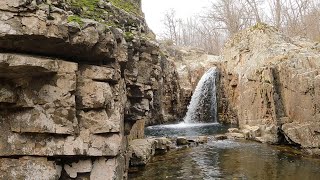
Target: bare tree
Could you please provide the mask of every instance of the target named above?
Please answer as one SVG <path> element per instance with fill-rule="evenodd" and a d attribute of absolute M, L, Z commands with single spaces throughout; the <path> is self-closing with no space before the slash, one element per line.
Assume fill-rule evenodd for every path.
<path fill-rule="evenodd" d="M 262 3 L 262 1 L 252 0 L 246 0 L 246 2 L 249 7 L 249 9 L 253 14 L 255 18 L 256 23 L 260 23 L 262 22 L 261 15 L 260 17 L 261 12 L 259 10 L 258 4 Z M 249 15 L 250 17 L 250 14 Z"/>
<path fill-rule="evenodd" d="M 175 15 L 175 11 L 172 9 L 168 11 L 167 11 L 164 16 L 163 22 L 165 27 L 164 36 L 165 38 L 170 40 L 175 43 L 177 43 L 179 38 L 178 35 L 178 24 L 179 20 L 177 19 Z"/>
<path fill-rule="evenodd" d="M 171 10 L 165 14 L 165 19 L 164 23 L 166 28 L 164 39 L 168 39 L 177 45 L 200 47 L 213 54 L 217 54 L 219 53 L 224 41 L 231 36 L 241 30 L 257 23 L 266 22 L 276 26 L 278 29 L 291 36 L 301 36 L 316 40 L 320 40 L 320 0 L 244 0 L 212 0 L 212 4 L 207 12 L 201 14 L 197 17 L 190 18 L 183 21 L 175 17 L 175 12 Z M 269 4 L 269 9 L 264 8 Z"/>
<path fill-rule="evenodd" d="M 219 28 L 227 30 L 229 35 L 233 35 L 234 34 L 246 26 L 247 20 L 245 16 L 244 15 L 244 10 L 242 5 L 241 4 L 242 2 L 234 0 L 219 0 L 216 2 L 212 3 L 212 8 L 211 6 L 210 10 L 207 15 L 207 18 L 211 19 L 211 20 L 216 22 L 217 26 Z"/>

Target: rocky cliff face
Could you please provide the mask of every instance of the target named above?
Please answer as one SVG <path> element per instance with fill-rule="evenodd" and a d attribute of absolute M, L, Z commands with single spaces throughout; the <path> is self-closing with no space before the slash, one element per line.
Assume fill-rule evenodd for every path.
<path fill-rule="evenodd" d="M 220 98 L 221 102 L 220 114 L 223 120 L 238 120 L 240 128 L 250 131 L 255 128 L 255 132 L 251 138 L 264 142 L 275 143 L 285 142 L 300 146 L 309 152 L 319 153 L 320 139 L 319 102 L 320 102 L 319 75 L 320 59 L 319 52 L 320 48 L 318 43 L 313 43 L 303 39 L 294 39 L 284 36 L 275 29 L 262 24 L 258 24 L 250 29 L 243 31 L 227 42 L 223 55 L 224 61 L 222 67 L 223 75 L 221 84 L 222 90 Z"/>
<path fill-rule="evenodd" d="M 2 133 L 0 140 L 0 179 L 80 179 L 84 178 L 97 179 L 121 179 L 126 178 L 126 169 L 130 154 L 127 150 L 128 141 L 144 136 L 144 124 L 152 119 L 158 118 L 159 110 L 163 109 L 161 87 L 167 83 L 161 80 L 169 77 L 173 71 L 164 72 L 160 65 L 159 45 L 153 40 L 153 36 L 141 15 L 140 1 L 106 0 L 101 1 L 45 0 L 1 0 L 0 5 L 0 127 Z"/>
<path fill-rule="evenodd" d="M 167 59 L 173 63 L 173 68 L 164 68 L 167 69 L 175 69 L 175 77 L 170 80 L 173 83 L 177 83 L 176 87 L 177 87 L 178 91 L 174 90 L 173 92 L 176 92 L 177 96 L 175 99 L 177 103 L 173 106 L 176 108 L 173 114 L 175 114 L 177 119 L 182 120 L 186 114 L 188 105 L 189 105 L 193 91 L 194 91 L 199 81 L 205 72 L 212 67 L 216 66 L 219 67 L 221 63 L 221 58 L 218 56 L 210 55 L 204 51 L 200 49 L 186 47 L 170 46 L 166 46 L 161 49 L 166 55 Z"/>

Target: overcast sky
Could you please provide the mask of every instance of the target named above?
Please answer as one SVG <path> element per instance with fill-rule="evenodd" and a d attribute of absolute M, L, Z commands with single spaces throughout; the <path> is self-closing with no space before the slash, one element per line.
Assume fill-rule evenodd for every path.
<path fill-rule="evenodd" d="M 183 18 L 182 19 L 190 17 L 198 13 L 199 12 L 204 11 L 204 8 L 209 6 L 211 0 L 142 0 L 142 8 L 146 18 L 148 24 L 151 29 L 158 35 L 162 32 L 163 26 L 163 22 L 162 21 L 164 17 L 164 13 L 169 10 L 173 8 L 176 12 L 176 16 L 179 18 Z"/>

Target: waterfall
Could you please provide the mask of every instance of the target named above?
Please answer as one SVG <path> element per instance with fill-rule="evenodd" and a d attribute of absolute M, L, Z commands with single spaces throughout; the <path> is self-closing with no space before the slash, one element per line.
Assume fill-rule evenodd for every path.
<path fill-rule="evenodd" d="M 216 81 L 218 72 L 216 67 L 212 67 L 202 76 L 196 87 L 191 99 L 190 103 L 188 107 L 188 110 L 184 119 L 185 124 L 186 123 L 207 122 L 216 122 L 217 120 L 217 111 L 216 90 Z"/>

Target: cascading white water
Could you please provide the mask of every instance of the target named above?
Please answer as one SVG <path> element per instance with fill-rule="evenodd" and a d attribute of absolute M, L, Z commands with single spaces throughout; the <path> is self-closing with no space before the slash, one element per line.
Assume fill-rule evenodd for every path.
<path fill-rule="evenodd" d="M 184 119 L 185 124 L 186 123 L 207 122 L 216 122 L 217 120 L 217 111 L 216 90 L 217 69 L 216 67 L 212 67 L 204 74 L 198 83 L 192 96 L 190 103 L 188 107 L 188 110 Z"/>

